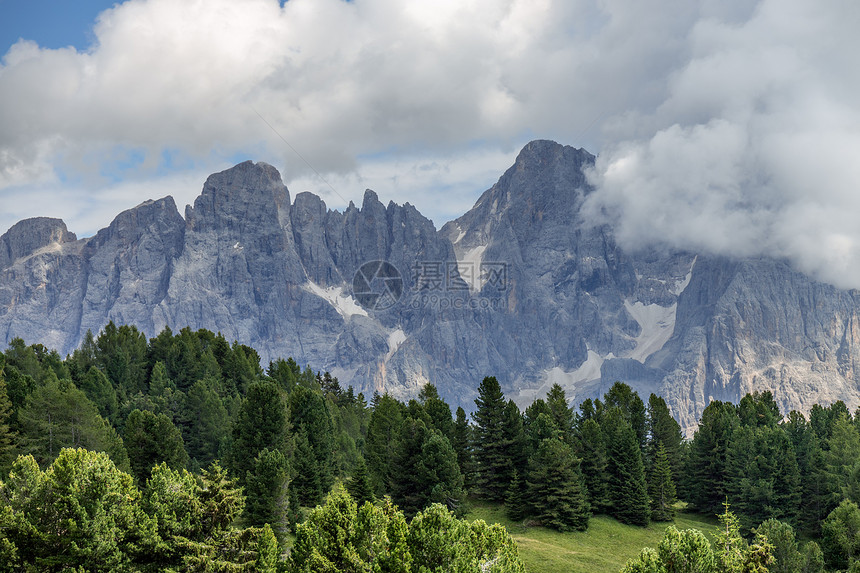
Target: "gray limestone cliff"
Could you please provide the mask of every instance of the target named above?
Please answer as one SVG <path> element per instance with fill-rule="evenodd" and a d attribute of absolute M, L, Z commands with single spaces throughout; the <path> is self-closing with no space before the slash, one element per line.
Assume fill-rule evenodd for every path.
<path fill-rule="evenodd" d="M 292 199 L 275 167 L 247 161 L 208 178 L 198 199 L 180 216 L 171 197 L 147 201 L 122 213 L 94 237 L 78 240 L 59 219 L 38 218 L 21 221 L 0 237 L 0 329 L 6 342 L 16 336 L 70 353 L 89 329 L 97 333 L 109 320 L 135 325 L 152 337 L 165 327 L 206 328 L 257 348 L 264 360 L 292 356 L 300 363 L 330 371 L 361 392 L 388 391 L 400 398 L 413 397 L 424 383 L 434 382 L 448 402 L 470 409 L 481 378 L 495 374 L 508 394 L 524 406 L 559 382 L 574 400 L 600 396 L 616 380 L 626 381 L 646 397 L 651 392 L 661 393 L 688 432 L 711 399 L 737 400 L 747 391 L 771 389 L 784 412 L 842 399 L 852 408 L 860 405 L 860 323 L 857 294 L 817 282 L 773 259 L 732 260 L 683 252 L 626 252 L 617 245 L 611 228 L 584 219 L 582 205 L 592 190 L 584 173 L 595 161 L 588 151 L 537 140 L 522 150 L 515 162 L 466 214 L 439 229 L 411 205 L 383 204 L 372 190 L 366 191 L 360 208 L 351 204 L 342 212 L 328 209 L 320 197 L 302 192 Z"/>

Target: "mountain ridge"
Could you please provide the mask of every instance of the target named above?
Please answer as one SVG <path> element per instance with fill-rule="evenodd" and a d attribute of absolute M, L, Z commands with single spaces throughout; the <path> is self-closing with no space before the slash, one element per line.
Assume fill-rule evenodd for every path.
<path fill-rule="evenodd" d="M 618 378 L 644 393 L 660 392 L 688 432 L 710 399 L 738 400 L 747 391 L 773 389 L 783 410 L 842 399 L 852 408 L 860 404 L 860 325 L 856 295 L 814 280 L 773 259 L 736 259 L 669 250 L 628 253 L 617 245 L 610 226 L 585 219 L 581 207 L 592 189 L 585 174 L 596 158 L 587 151 L 540 140 L 527 144 L 496 184 L 482 194 L 472 209 L 438 229 L 411 204 L 382 203 L 374 191 L 366 189 L 361 206 L 332 211 L 318 196 L 304 191 L 292 198 L 275 167 L 247 161 L 208 177 L 198 198 L 180 214 L 171 196 L 145 202 L 121 213 L 94 237 L 79 239 L 58 219 L 38 218 L 20 221 L 0 237 L 0 329 L 7 343 L 16 336 L 70 353 L 88 330 L 97 331 L 109 321 L 134 324 L 151 337 L 166 326 L 207 328 L 259 349 L 264 361 L 284 355 L 327 370 L 363 392 L 388 391 L 399 398 L 413 397 L 424 383 L 434 382 L 448 402 L 471 409 L 475 383 L 488 374 L 497 376 L 510 396 L 524 406 L 558 381 L 575 400 L 599 396 Z M 354 289 L 353 278 L 372 269 L 367 289 L 392 284 L 372 261 L 385 261 L 398 273 L 399 297 L 390 307 L 373 306 Z"/>

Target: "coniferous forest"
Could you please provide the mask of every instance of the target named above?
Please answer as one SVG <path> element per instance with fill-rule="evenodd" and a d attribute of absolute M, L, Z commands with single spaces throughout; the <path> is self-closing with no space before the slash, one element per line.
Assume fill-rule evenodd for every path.
<path fill-rule="evenodd" d="M 561 531 L 586 531 L 592 514 L 605 514 L 633 527 L 672 521 L 678 508 L 722 517 L 721 531 L 712 545 L 700 532 L 669 529 L 657 549 L 645 549 L 624 571 L 860 571 L 860 410 L 853 415 L 842 402 L 783 415 L 770 392 L 747 395 L 737 405 L 715 401 L 706 406 L 693 440 L 685 440 L 663 399 L 653 394 L 646 401 L 622 381 L 614 384 L 600 400 L 586 400 L 573 409 L 560 385 L 521 411 L 491 375 L 480 382 L 473 412 L 453 411 L 431 384 L 406 404 L 385 394 L 367 397 L 329 375 L 281 358 L 262 369 L 257 351 L 206 330 L 165 330 L 150 340 L 133 326 L 109 325 L 66 358 L 41 345 L 13 340 L 0 359 L 0 571 L 496 571 L 524 571 L 515 544 L 502 526 L 464 520 L 470 499 L 502 504 L 511 520 Z"/>

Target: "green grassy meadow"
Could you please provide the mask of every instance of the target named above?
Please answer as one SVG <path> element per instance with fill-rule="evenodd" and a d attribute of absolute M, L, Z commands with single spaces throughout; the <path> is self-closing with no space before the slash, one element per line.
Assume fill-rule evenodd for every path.
<path fill-rule="evenodd" d="M 519 552 L 529 573 L 617 573 L 630 558 L 634 557 L 646 546 L 655 547 L 663 535 L 665 528 L 672 523 L 653 523 L 647 528 L 624 525 L 609 517 L 599 516 L 591 518 L 587 532 L 560 533 L 546 528 L 524 525 L 510 521 L 505 515 L 503 506 L 473 502 L 467 516 L 468 520 L 482 519 L 490 523 L 499 523 L 505 526 L 519 547 Z M 690 513 L 679 513 L 673 524 L 679 529 L 699 529 L 711 538 L 718 524 L 717 519 Z"/>

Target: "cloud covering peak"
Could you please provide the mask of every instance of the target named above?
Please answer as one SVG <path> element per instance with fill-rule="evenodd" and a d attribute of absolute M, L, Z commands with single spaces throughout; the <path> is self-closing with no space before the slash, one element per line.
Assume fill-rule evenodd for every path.
<path fill-rule="evenodd" d="M 734 256 L 763 255 L 788 258 L 798 269 L 844 288 L 860 287 L 860 117 L 855 94 L 860 85 L 860 73 L 850 61 L 860 47 L 860 43 L 850 31 L 860 25 L 860 7 L 837 2 L 764 2 L 742 23 L 701 18 L 689 31 L 690 60 L 667 78 L 667 98 L 648 115 L 619 119 L 616 142 L 606 145 L 590 178 L 601 191 L 591 197 L 590 209 L 613 223 L 624 246 L 659 244 Z M 651 126 L 645 134 L 636 126 Z"/>

